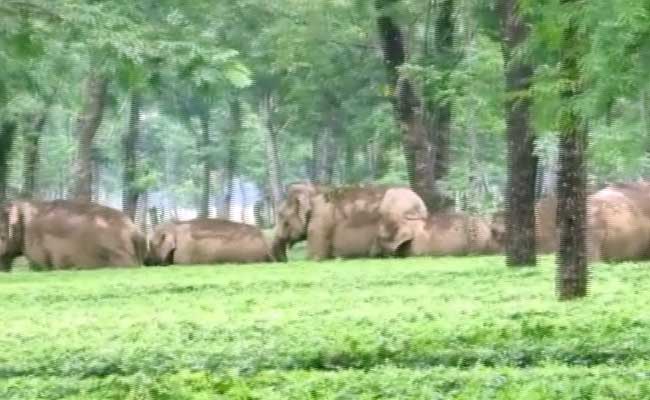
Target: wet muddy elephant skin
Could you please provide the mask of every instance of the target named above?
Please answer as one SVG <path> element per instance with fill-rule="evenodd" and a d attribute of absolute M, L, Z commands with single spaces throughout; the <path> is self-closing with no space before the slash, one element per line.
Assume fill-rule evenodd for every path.
<path fill-rule="evenodd" d="M 150 241 L 149 251 L 146 262 L 147 265 L 191 264 L 241 263 L 264 262 L 273 261 L 268 244 L 261 230 L 254 226 L 221 219 L 198 218 L 193 220 L 168 222 L 157 226 Z"/>
<path fill-rule="evenodd" d="M 108 267 L 133 267 L 142 265 L 146 250 L 146 241 L 134 223 L 123 213 L 114 209 L 96 204 L 66 200 L 52 201 L 15 201 L 3 206 L 0 218 L 0 270 L 9 271 L 14 258 L 24 255 L 32 265 L 44 269 L 74 269 Z"/>
<path fill-rule="evenodd" d="M 286 260 L 286 249 L 299 241 L 307 240 L 308 258 L 318 260 L 340 257 L 345 258 L 377 256 L 396 254 L 401 244 L 413 238 L 412 228 L 406 223 L 409 220 L 427 217 L 427 210 L 421 198 L 408 188 L 384 186 L 361 186 L 333 187 L 300 183 L 289 185 L 286 198 L 279 207 L 272 252 L 277 260 Z"/>

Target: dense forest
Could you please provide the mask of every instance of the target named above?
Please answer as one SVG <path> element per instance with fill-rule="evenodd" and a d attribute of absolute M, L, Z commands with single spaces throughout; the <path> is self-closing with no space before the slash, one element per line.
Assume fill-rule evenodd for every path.
<path fill-rule="evenodd" d="M 180 1 L 6 0 L 0 6 L 0 198 L 30 197 L 90 199 L 122 209 L 140 219 L 146 215 L 156 220 L 194 215 L 221 216 L 271 226 L 274 206 L 281 200 L 285 184 L 303 179 L 323 183 L 410 183 L 430 206 L 486 213 L 503 208 L 506 196 L 540 197 L 556 190 L 563 124 L 579 121 L 587 149 L 587 187 L 595 189 L 614 181 L 639 179 L 650 173 L 650 84 L 646 76 L 650 62 L 650 1 L 641 0 L 578 1 L 454 0 L 300 1 Z"/>

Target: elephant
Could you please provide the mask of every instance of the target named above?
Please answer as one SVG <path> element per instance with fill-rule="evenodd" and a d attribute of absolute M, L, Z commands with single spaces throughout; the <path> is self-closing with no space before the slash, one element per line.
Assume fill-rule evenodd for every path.
<path fill-rule="evenodd" d="M 414 256 L 453 256 L 473 254 L 495 254 L 503 251 L 503 230 L 501 226 L 485 218 L 458 213 L 440 213 L 431 215 L 425 219 L 412 222 L 416 227 L 415 236 L 409 244 L 406 250 L 407 255 Z"/>
<path fill-rule="evenodd" d="M 24 254 L 32 266 L 37 266 L 44 269 L 75 269 L 109 267 L 132 267 L 141 266 L 146 253 L 146 239 L 133 222 L 124 214 L 118 210 L 92 203 L 69 200 L 37 201 L 18 200 L 8 203 L 1 209 L 0 220 L 0 271 L 10 272 L 13 259 Z"/>
<path fill-rule="evenodd" d="M 611 262 L 646 259 L 650 257 L 650 185 L 645 182 L 612 185 L 597 192 L 589 198 L 587 219 L 588 259 L 593 262 L 598 261 Z"/>
<path fill-rule="evenodd" d="M 650 258 L 650 183 L 643 181 L 639 182 L 613 184 L 587 196 L 587 224 L 586 228 L 588 261 L 593 262 L 603 261 L 610 262 Z M 536 239 L 540 253 L 556 252 L 559 247 L 559 234 L 556 220 L 557 198 L 552 195 L 539 201 L 536 205 Z"/>
<path fill-rule="evenodd" d="M 557 249 L 559 244 L 558 241 L 558 235 L 556 221 L 557 198 L 554 196 L 548 196 L 538 200 L 535 206 L 536 226 L 536 239 L 537 251 L 541 254 L 554 253 Z"/>
<path fill-rule="evenodd" d="M 553 196 L 547 196 L 537 201 L 535 205 L 535 237 L 537 252 L 541 254 L 554 253 L 558 247 L 558 234 L 556 224 L 556 215 L 557 199 Z M 492 232 L 495 237 L 501 237 L 498 240 L 505 244 L 505 211 L 498 211 L 492 215 Z"/>
<path fill-rule="evenodd" d="M 381 256 L 399 253 L 399 248 L 413 238 L 412 227 L 406 222 L 428 216 L 426 207 L 421 198 L 409 188 L 393 186 L 351 186 L 335 187 L 305 183 L 295 183 L 288 186 L 286 197 L 278 208 L 275 235 L 272 245 L 272 253 L 277 260 L 287 261 L 286 249 L 300 241 L 307 240 L 308 258 L 315 260 L 334 258 L 347 258 Z"/>
<path fill-rule="evenodd" d="M 165 265 L 176 264 L 183 265 L 192 264 L 237 263 L 267 262 L 274 261 L 267 242 L 261 230 L 255 226 L 221 219 L 207 218 L 199 218 L 187 221 L 172 221 L 161 224 L 156 227 L 149 243 L 149 251 L 146 261 L 146 265 Z"/>

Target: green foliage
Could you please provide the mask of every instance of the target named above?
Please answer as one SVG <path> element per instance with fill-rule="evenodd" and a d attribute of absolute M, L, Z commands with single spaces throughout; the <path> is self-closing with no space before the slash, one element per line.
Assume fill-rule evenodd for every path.
<path fill-rule="evenodd" d="M 554 264 L 549 257 L 535 270 L 512 271 L 504 267 L 501 257 L 334 261 L 322 263 L 296 262 L 289 265 L 150 268 L 144 269 L 41 273 L 19 272 L 3 277 L 0 286 L 4 322 L 0 328 L 0 396 L 4 399 L 34 398 L 99 399 L 113 398 L 202 399 L 217 395 L 233 398 L 425 397 L 435 393 L 447 398 L 474 398 L 487 395 L 496 398 L 577 398 L 581 392 L 587 398 L 607 397 L 642 398 L 648 394 L 647 368 L 649 319 L 636 311 L 644 307 L 647 282 L 645 264 L 595 265 L 591 297 L 583 302 L 558 306 L 552 291 Z"/>
<path fill-rule="evenodd" d="M 241 158 L 236 176 L 264 190 L 269 184 L 265 146 L 267 130 L 260 105 L 266 94 L 274 98 L 271 120 L 277 130 L 282 183 L 308 179 L 314 156 L 313 138 L 334 120 L 337 124 L 335 138 L 337 154 L 335 182 L 407 182 L 402 143 L 388 95 L 373 2 L 324 0 L 308 2 L 292 0 L 266 2 L 243 0 L 227 2 L 162 0 L 126 1 L 51 0 L 46 8 L 38 0 L 7 1 L 0 8 L 0 116 L 20 121 L 20 132 L 27 133 L 31 116 L 51 107 L 41 147 L 45 156 L 40 164 L 39 194 L 50 196 L 66 192 L 71 181 L 74 125 L 83 100 L 83 83 L 91 67 L 101 70 L 110 82 L 108 107 L 93 150 L 101 168 L 101 190 L 112 198 L 119 198 L 121 161 L 119 140 L 127 126 L 126 100 L 131 90 L 140 90 L 144 96 L 139 186 L 168 192 L 185 207 L 195 208 L 200 197 L 201 165 L 206 160 L 212 164 L 214 177 L 222 176 L 227 159 L 228 105 L 233 97 L 243 100 L 245 125 L 239 140 Z M 485 212 L 502 206 L 501 194 L 505 180 L 504 102 L 503 65 L 495 1 L 456 1 L 454 49 L 435 49 L 435 26 L 441 2 L 392 1 L 389 11 L 403 29 L 409 56 L 402 72 L 411 77 L 426 106 L 441 100 L 452 103 L 452 164 L 443 188 L 456 197 L 473 199 L 472 210 Z M 587 1 L 576 15 L 588 41 L 582 68 L 586 89 L 577 102 L 589 119 L 591 135 L 590 172 L 596 184 L 617 180 L 628 180 L 647 175 L 650 123 L 642 114 L 641 93 L 650 91 L 646 77 L 650 61 L 650 4 L 646 1 Z M 560 107 L 558 95 L 562 82 L 558 74 L 558 51 L 564 27 L 569 15 L 559 0 L 538 1 L 520 1 L 520 6 L 532 29 L 529 40 L 514 56 L 531 58 L 536 67 L 533 88 L 533 122 L 545 160 L 551 160 Z M 211 145 L 203 149 L 196 144 L 201 129 L 197 119 L 201 113 L 209 115 Z M 11 184 L 16 190 L 22 174 L 21 143 L 18 139 L 12 162 Z M 222 194 L 226 183 L 215 177 L 213 192 Z M 545 174 L 551 174 L 553 161 L 548 161 Z"/>

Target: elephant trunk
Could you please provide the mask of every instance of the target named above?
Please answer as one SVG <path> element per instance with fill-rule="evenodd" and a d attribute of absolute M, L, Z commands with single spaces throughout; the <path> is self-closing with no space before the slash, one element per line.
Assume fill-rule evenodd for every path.
<path fill-rule="evenodd" d="M 146 252 L 144 258 L 143 262 L 144 266 L 162 266 L 163 264 L 163 260 L 158 256 L 153 247 L 149 247 Z"/>
<path fill-rule="evenodd" d="M 155 257 L 152 256 L 150 252 L 147 252 L 146 256 L 144 258 L 143 264 L 146 266 L 154 266 L 160 264 L 156 262 Z"/>
<path fill-rule="evenodd" d="M 271 252 L 272 256 L 276 261 L 281 262 L 287 262 L 287 239 L 278 238 L 276 237 L 273 241 L 271 248 Z"/>

